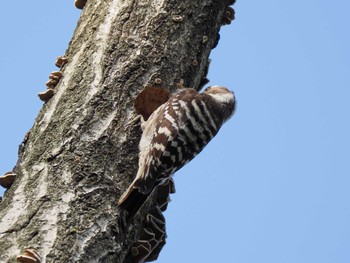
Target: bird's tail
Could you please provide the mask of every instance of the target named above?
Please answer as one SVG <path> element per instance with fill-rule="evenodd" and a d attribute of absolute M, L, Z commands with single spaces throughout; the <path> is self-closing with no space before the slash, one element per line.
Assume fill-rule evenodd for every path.
<path fill-rule="evenodd" d="M 143 205 L 146 201 L 148 197 L 154 190 L 142 192 L 142 189 L 139 188 L 136 179 L 123 194 L 120 198 L 118 202 L 118 207 L 119 207 L 127 211 L 130 217 L 136 214 L 136 213 Z M 166 211 L 167 205 L 170 200 L 169 195 L 175 192 L 175 186 L 173 181 L 171 177 L 169 178 L 171 179 L 156 187 L 153 186 L 151 189 L 155 188 L 156 194 L 156 201 L 158 206 L 160 207 L 161 211 Z"/>
<path fill-rule="evenodd" d="M 142 206 L 147 199 L 148 195 L 149 194 L 142 194 L 137 187 L 134 186 L 133 182 L 130 186 L 123 194 L 120 198 L 118 202 L 118 207 L 119 207 L 127 211 L 130 217 L 136 214 L 136 213 Z"/>

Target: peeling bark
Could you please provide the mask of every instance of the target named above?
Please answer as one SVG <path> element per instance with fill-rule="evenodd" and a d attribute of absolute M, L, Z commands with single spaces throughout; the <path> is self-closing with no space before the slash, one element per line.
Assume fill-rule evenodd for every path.
<path fill-rule="evenodd" d="M 209 54 L 215 44 L 221 24 L 230 0 L 108 0 L 88 0 L 65 56 L 70 60 L 62 69 L 63 77 L 55 88 L 55 94 L 42 108 L 30 132 L 29 138 L 19 147 L 19 159 L 14 171 L 17 175 L 16 181 L 6 193 L 0 207 L 0 262 L 12 262 L 26 247 L 35 249 L 45 262 L 129 262 L 126 258 L 132 245 L 137 239 L 140 232 L 140 224 L 152 202 L 133 220 L 122 225 L 122 216 L 116 205 L 119 197 L 131 182 L 137 171 L 138 145 L 141 129 L 130 121 L 136 117 L 133 106 L 135 98 L 147 84 L 159 84 L 170 91 L 174 90 L 178 84 L 199 89 L 205 80 Z"/>

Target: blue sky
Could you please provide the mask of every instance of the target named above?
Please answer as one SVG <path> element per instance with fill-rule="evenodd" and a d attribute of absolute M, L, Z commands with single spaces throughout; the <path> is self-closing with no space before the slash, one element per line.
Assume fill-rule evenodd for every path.
<path fill-rule="evenodd" d="M 222 28 L 220 45 L 210 54 L 212 61 L 209 76 L 212 84 L 224 85 L 235 91 L 238 102 L 237 114 L 224 126 L 217 136 L 198 157 L 176 174 L 175 179 L 177 191 L 166 213 L 168 240 L 157 263 L 193 262 L 274 263 L 350 263 L 350 121 L 350 51 L 349 16 L 350 2 L 346 0 L 324 1 L 311 0 L 307 1 L 248 1 L 238 0 L 236 6 L 236 19 L 233 24 Z M 18 145 L 31 126 L 42 104 L 37 98 L 37 93 L 45 89 L 45 83 L 50 72 L 55 70 L 54 61 L 57 56 L 63 54 L 68 44 L 80 13 L 73 5 L 73 1 L 48 1 L 38 0 L 21 3 L 10 1 L 0 1 L 0 18 L 1 36 L 0 85 L 1 89 L 0 106 L 1 129 L 0 144 L 0 174 L 10 170 L 16 163 Z"/>

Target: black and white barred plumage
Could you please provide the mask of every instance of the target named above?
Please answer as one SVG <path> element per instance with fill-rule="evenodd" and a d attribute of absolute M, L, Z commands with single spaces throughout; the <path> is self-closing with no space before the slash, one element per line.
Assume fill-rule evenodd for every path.
<path fill-rule="evenodd" d="M 147 196 L 155 187 L 166 183 L 176 171 L 180 169 L 202 151 L 202 150 L 217 133 L 221 127 L 223 123 L 233 115 L 236 105 L 234 94 L 225 87 L 212 86 L 206 89 L 202 94 L 193 89 L 183 89 L 172 95 L 167 102 L 163 104 L 156 110 L 152 114 L 147 121 L 142 124 L 143 132 L 140 143 L 139 168 L 135 179 L 127 190 L 119 199 L 118 205 L 127 209 L 131 209 L 137 201 L 138 195 L 143 195 Z"/>

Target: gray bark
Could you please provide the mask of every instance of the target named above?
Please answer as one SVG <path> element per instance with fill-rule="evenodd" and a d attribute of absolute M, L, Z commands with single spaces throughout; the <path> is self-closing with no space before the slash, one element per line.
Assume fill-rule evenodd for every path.
<path fill-rule="evenodd" d="M 122 226 L 120 212 L 116 206 L 118 199 L 136 174 L 138 157 L 138 143 L 141 133 L 140 126 L 129 122 L 135 117 L 133 101 L 146 85 L 161 81 L 161 86 L 174 91 L 178 82 L 198 90 L 205 77 L 209 54 L 215 43 L 224 13 L 230 1 L 222 0 L 88 0 L 66 53 L 69 61 L 63 68 L 63 77 L 55 88 L 56 92 L 53 98 L 45 104 L 39 113 L 31 130 L 29 138 L 20 148 L 18 162 L 15 169 L 17 176 L 15 183 L 5 194 L 0 210 L 0 262 L 12 262 L 26 247 L 34 248 L 41 256 L 44 262 L 127 262 L 125 258 L 138 235 L 140 220 L 131 221 Z M 141 211 L 141 218 L 146 211 Z"/>

